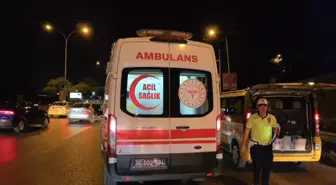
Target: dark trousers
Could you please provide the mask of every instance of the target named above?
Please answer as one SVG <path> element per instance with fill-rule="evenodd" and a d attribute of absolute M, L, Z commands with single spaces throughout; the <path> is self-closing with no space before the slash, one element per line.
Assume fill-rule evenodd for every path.
<path fill-rule="evenodd" d="M 270 173 L 272 169 L 273 160 L 273 156 L 272 145 L 265 146 L 259 145 L 255 145 L 251 147 L 250 152 L 252 160 L 253 168 L 253 184 L 259 184 L 261 179 L 262 185 L 269 185 L 269 179 Z"/>

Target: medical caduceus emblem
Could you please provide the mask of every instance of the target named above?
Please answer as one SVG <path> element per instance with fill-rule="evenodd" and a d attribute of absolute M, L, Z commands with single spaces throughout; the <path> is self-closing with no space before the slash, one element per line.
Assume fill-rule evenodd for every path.
<path fill-rule="evenodd" d="M 195 89 L 188 89 L 187 92 L 188 93 L 191 95 L 192 99 L 194 99 L 195 95 L 198 94 L 199 91 Z"/>
<path fill-rule="evenodd" d="M 201 106 L 202 106 L 206 99 L 206 90 L 204 84 L 200 81 L 196 79 L 186 79 L 180 86 L 178 92 L 180 101 L 186 106 L 192 108 L 197 108 Z"/>

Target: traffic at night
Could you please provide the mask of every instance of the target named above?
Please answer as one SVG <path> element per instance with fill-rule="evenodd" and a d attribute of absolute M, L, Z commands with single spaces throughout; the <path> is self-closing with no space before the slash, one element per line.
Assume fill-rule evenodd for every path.
<path fill-rule="evenodd" d="M 1 75 L 3 89 L 0 95 L 0 185 L 118 185 L 122 184 L 183 185 L 189 184 L 216 185 L 336 185 L 336 112 L 334 108 L 336 92 L 336 34 L 334 2 L 324 3 L 314 1 L 276 2 L 251 2 L 243 4 L 227 1 L 203 5 L 197 9 L 195 4 L 174 6 L 170 9 L 161 5 L 131 6 L 122 6 L 109 2 L 70 2 L 47 4 L 41 1 L 23 2 L 15 8 L 16 20 L 14 46 L 11 62 L 4 62 Z"/>

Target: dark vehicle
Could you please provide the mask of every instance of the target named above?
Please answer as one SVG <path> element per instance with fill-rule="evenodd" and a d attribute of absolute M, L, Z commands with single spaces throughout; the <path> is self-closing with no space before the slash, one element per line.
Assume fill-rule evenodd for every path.
<path fill-rule="evenodd" d="M 37 104 L 33 104 L 30 102 L 25 101 L 17 102 L 5 101 L 7 102 L 1 102 L 0 105 L 0 129 L 4 129 L 13 128 L 15 132 L 19 133 L 22 132 L 26 131 L 27 127 L 29 126 L 36 125 L 40 125 L 44 128 L 48 127 L 50 121 L 47 112 L 41 110 Z"/>
<path fill-rule="evenodd" d="M 94 114 L 97 116 L 101 116 L 103 113 L 102 106 L 103 105 L 96 103 L 92 105 L 94 109 Z"/>

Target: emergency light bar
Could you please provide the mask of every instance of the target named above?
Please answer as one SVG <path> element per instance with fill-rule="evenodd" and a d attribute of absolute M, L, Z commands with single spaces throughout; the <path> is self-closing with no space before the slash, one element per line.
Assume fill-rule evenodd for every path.
<path fill-rule="evenodd" d="M 141 29 L 137 31 L 136 30 L 137 35 L 141 37 L 152 37 L 165 39 L 178 40 L 187 40 L 192 38 L 193 34 L 188 32 L 175 31 L 169 30 L 157 30 L 145 29 Z"/>

